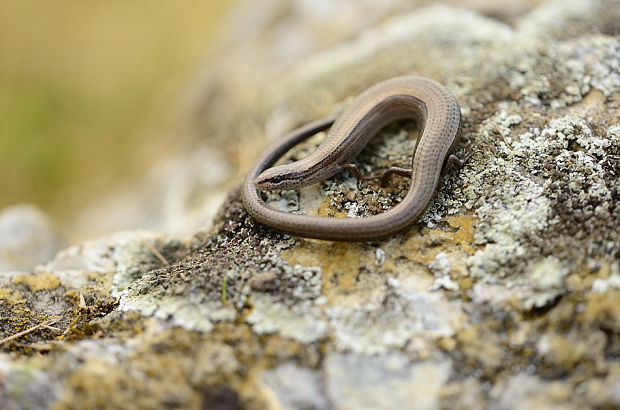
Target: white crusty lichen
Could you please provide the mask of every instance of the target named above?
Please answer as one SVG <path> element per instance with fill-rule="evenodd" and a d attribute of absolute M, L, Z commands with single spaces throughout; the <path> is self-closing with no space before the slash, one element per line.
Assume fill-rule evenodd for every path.
<path fill-rule="evenodd" d="M 457 282 L 453 281 L 449 274 L 451 269 L 450 259 L 446 253 L 441 252 L 436 255 L 436 259 L 428 263 L 429 269 L 434 273 L 435 277 L 434 283 L 429 288 L 429 290 L 434 291 L 438 290 L 442 288 L 448 290 L 455 291 L 459 289 L 459 285 Z"/>
<path fill-rule="evenodd" d="M 584 119 L 573 114 L 553 119 L 542 128 L 533 128 L 520 134 L 510 145 L 500 143 L 501 155 L 488 155 L 481 161 L 482 165 L 464 169 L 462 177 L 467 183 L 462 192 L 466 200 L 474 209 L 479 222 L 475 235 L 475 243 L 484 246 L 468 259 L 468 264 L 473 275 L 488 279 L 511 276 L 526 278 L 513 284 L 520 289 L 527 308 L 537 307 L 547 302 L 560 292 L 563 286 L 560 281 L 550 287 L 544 283 L 549 276 L 534 274 L 538 272 L 554 272 L 555 278 L 564 277 L 573 267 L 570 259 L 560 262 L 555 259 L 542 259 L 532 258 L 533 254 L 548 250 L 540 247 L 545 243 L 549 244 L 556 240 L 554 233 L 560 220 L 556 210 L 559 195 L 567 195 L 572 199 L 571 206 L 576 209 L 588 207 L 592 203 L 599 204 L 590 211 L 594 216 L 604 220 L 609 217 L 611 196 L 610 176 L 606 173 L 602 162 L 606 156 L 620 148 L 617 125 L 610 127 L 605 136 L 596 135 Z M 484 140 L 489 140 L 489 129 L 498 128 L 506 122 L 507 115 L 501 112 L 482 124 L 479 136 Z M 525 296 L 528 289 L 533 291 L 530 298 Z M 557 188 L 554 184 L 561 184 L 561 193 Z M 552 171 L 560 168 L 561 173 Z"/>
<path fill-rule="evenodd" d="M 252 297 L 253 310 L 246 319 L 255 333 L 260 334 L 277 333 L 281 336 L 293 339 L 305 344 L 312 343 L 323 337 L 327 329 L 327 325 L 323 319 L 321 311 L 310 301 L 305 301 L 292 306 L 287 306 L 282 303 L 273 301 L 268 295 L 262 294 L 257 294 Z"/>
<path fill-rule="evenodd" d="M 528 265 L 525 277 L 518 279 L 519 287 L 522 290 L 518 292 L 519 297 L 523 300 L 523 307 L 528 310 L 545 306 L 552 302 L 556 298 L 565 292 L 564 279 L 569 272 L 569 267 L 563 264 L 557 257 L 549 256 Z"/>
<path fill-rule="evenodd" d="M 620 261 L 615 261 L 609 265 L 609 276 L 605 278 L 600 278 L 595 280 L 592 284 L 592 291 L 598 293 L 603 293 L 608 291 L 612 289 L 616 289 L 620 290 Z"/>
<path fill-rule="evenodd" d="M 352 305 L 351 301 L 331 304 L 326 310 L 334 343 L 338 350 L 369 354 L 376 354 L 388 352 L 393 349 L 405 349 L 418 354 L 425 352 L 430 346 L 429 342 L 438 338 L 452 336 L 456 331 L 462 318 L 461 305 L 459 301 L 450 301 L 440 292 L 433 293 L 413 289 L 400 280 L 388 278 L 384 287 L 366 298 L 361 298 Z"/>

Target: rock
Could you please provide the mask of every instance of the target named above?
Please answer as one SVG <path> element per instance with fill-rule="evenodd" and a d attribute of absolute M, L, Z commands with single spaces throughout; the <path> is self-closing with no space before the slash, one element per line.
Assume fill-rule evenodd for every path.
<path fill-rule="evenodd" d="M 197 87 L 187 118 L 190 130 L 213 136 L 209 143 L 222 152 L 236 152 L 243 167 L 249 167 L 265 145 L 293 127 L 341 110 L 360 91 L 384 78 L 410 73 L 436 78 L 452 90 L 462 107 L 462 142 L 456 153 L 474 152 L 463 169 L 446 174 L 432 203 L 412 229 L 387 239 L 363 243 L 337 243 L 294 238 L 257 223 L 243 208 L 238 188 L 230 189 L 215 218 L 206 225 L 184 221 L 223 192 L 225 180 L 191 174 L 224 168 L 214 163 L 156 175 L 168 185 L 186 175 L 185 188 L 157 190 L 159 200 L 175 204 L 171 219 L 154 212 L 153 224 L 166 233 L 127 231 L 75 245 L 37 267 L 0 276 L 0 337 L 0 398 L 15 407 L 82 407 L 195 408 L 325 408 L 615 408 L 619 404 L 620 298 L 620 192 L 618 160 L 620 153 L 620 2 L 603 0 L 491 3 L 458 9 L 447 5 L 420 7 L 401 1 L 363 3 L 272 2 L 257 10 L 251 1 L 243 4 L 216 60 Z M 347 172 L 300 191 L 265 194 L 268 201 L 281 209 L 323 216 L 365 217 L 385 211 L 401 201 L 409 182 L 397 177 L 386 190 L 369 182 L 361 191 Z M 416 125 L 402 122 L 385 127 L 356 159 L 367 174 L 392 164 L 407 165 L 418 133 Z M 285 161 L 306 155 L 321 141 L 319 135 L 286 155 Z M 134 211 L 150 202 L 130 199 Z M 39 390 L 28 398 L 15 392 Z M 337 11 L 342 19 L 324 19 Z M 329 26 L 334 36 L 321 34 Z M 190 154 L 188 164 L 200 162 Z"/>
<path fill-rule="evenodd" d="M 292 363 L 285 363 L 275 368 L 267 371 L 261 377 L 265 385 L 266 395 L 273 397 L 273 401 L 269 406 L 286 409 L 324 409 L 330 407 L 330 403 L 325 396 L 321 375 L 315 370 L 299 367 Z"/>
<path fill-rule="evenodd" d="M 8 410 L 16 410 L 26 408 L 38 410 L 41 409 L 48 409 L 52 403 L 58 399 L 62 390 L 61 384 L 58 380 L 54 380 L 49 373 L 43 372 L 31 367 L 25 366 L 14 366 L 2 357 L 0 357 L 0 375 L 2 382 L 2 389 L 0 389 L 0 400 L 2 404 L 2 408 Z"/>
<path fill-rule="evenodd" d="M 0 271 L 27 271 L 32 269 L 36 266 L 49 260 L 65 245 L 62 236 L 49 217 L 37 208 L 31 205 L 22 204 L 8 207 L 0 210 Z"/>
<path fill-rule="evenodd" d="M 385 356 L 363 356 L 335 353 L 327 356 L 325 366 L 328 395 L 335 408 L 378 409 L 399 409 L 413 407 L 421 409 L 435 409 L 440 407 L 441 390 L 450 375 L 451 365 L 449 361 L 421 361 L 417 363 L 413 363 L 405 356 L 395 353 Z"/>
<path fill-rule="evenodd" d="M 103 235 L 107 235 L 119 230 L 137 229 L 156 230 L 174 237 L 187 237 L 199 230 L 207 230 L 211 228 L 212 220 L 226 195 L 224 185 L 231 175 L 231 166 L 224 160 L 225 154 L 214 147 L 200 147 L 181 155 L 154 164 L 151 170 L 139 184 L 112 197 L 101 200 L 86 208 L 71 223 L 70 229 L 74 236 L 80 238 L 90 238 Z"/>

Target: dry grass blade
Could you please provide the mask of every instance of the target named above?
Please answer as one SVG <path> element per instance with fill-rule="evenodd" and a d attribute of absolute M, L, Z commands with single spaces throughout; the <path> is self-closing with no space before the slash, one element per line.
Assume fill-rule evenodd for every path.
<path fill-rule="evenodd" d="M 4 344 L 19 338 L 20 337 L 35 331 L 42 328 L 45 328 L 55 323 L 60 320 L 60 316 L 56 318 L 50 319 L 23 331 L 7 337 L 0 340 L 0 346 Z"/>

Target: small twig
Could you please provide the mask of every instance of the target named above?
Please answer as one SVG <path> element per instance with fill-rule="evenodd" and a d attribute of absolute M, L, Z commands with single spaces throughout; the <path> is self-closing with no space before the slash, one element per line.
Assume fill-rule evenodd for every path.
<path fill-rule="evenodd" d="M 223 279 L 222 286 L 222 294 L 221 299 L 223 304 L 225 305 L 228 303 L 227 296 L 227 287 L 228 277 L 226 274 Z"/>
<path fill-rule="evenodd" d="M 76 325 L 81 318 L 81 314 L 78 314 L 71 323 L 70 323 L 62 334 L 65 336 L 69 335 L 71 333 L 71 329 Z"/>
<path fill-rule="evenodd" d="M 61 333 L 62 331 L 62 330 L 56 327 L 50 326 L 43 326 L 44 329 L 47 329 L 53 331 L 57 333 Z"/>
<path fill-rule="evenodd" d="M 58 318 L 51 319 L 20 332 L 0 340 L 0 345 L 2 345 L 13 340 L 42 328 L 48 327 L 50 325 L 55 323 L 60 320 L 60 317 L 56 317 Z"/>
<path fill-rule="evenodd" d="M 494 130 L 499 134 L 505 143 L 509 148 L 511 150 L 512 150 L 512 146 L 509 143 L 504 135 L 499 128 L 497 124 L 495 124 Z"/>
<path fill-rule="evenodd" d="M 149 246 L 149 249 L 152 253 L 163 265 L 167 266 L 171 265 L 170 264 L 156 248 L 152 246 Z"/>

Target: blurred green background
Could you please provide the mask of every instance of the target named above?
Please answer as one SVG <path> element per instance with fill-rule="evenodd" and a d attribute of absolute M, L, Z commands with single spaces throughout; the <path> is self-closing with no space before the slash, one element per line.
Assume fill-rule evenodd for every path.
<path fill-rule="evenodd" d="M 163 152 L 170 141 L 163 141 L 163 135 L 144 131 L 158 128 L 158 124 L 187 90 L 195 73 L 206 63 L 210 45 L 233 2 L 221 0 L 188 0 L 181 2 L 166 0 L 115 0 L 99 1 L 77 0 L 0 0 L 0 207 L 20 202 L 34 202 L 61 220 L 68 218 L 91 198 L 100 198 L 107 192 L 145 171 L 151 161 Z"/>

